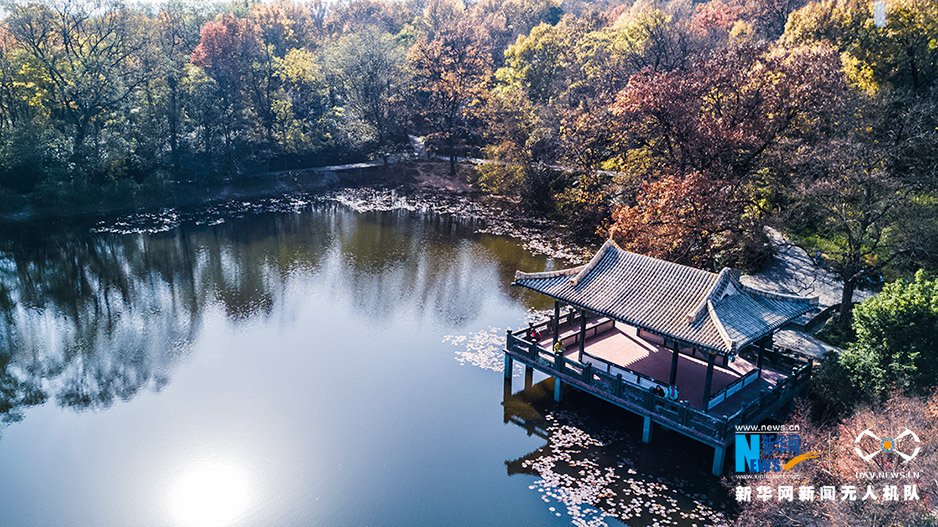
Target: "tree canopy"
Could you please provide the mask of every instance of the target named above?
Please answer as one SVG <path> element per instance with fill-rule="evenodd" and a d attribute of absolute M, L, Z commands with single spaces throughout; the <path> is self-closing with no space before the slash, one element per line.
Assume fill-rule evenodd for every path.
<path fill-rule="evenodd" d="M 886 25 L 875 27 L 869 3 L 858 0 L 756 0 L 664 1 L 448 0 L 236 3 L 202 6 L 174 3 L 148 8 L 98 0 L 7 3 L 0 33 L 0 193 L 41 204 L 117 200 L 172 188 L 173 183 L 227 179 L 255 173 L 373 159 L 386 159 L 410 149 L 409 136 L 422 137 L 431 154 L 445 155 L 453 178 L 458 157 L 484 157 L 493 162 L 474 169 L 474 184 L 565 224 L 573 235 L 595 242 L 610 235 L 632 250 L 711 269 L 726 266 L 756 268 L 766 252 L 765 227 L 775 226 L 824 259 L 844 280 L 841 327 L 849 327 L 854 288 L 936 267 L 938 232 L 927 218 L 938 218 L 938 7 L 930 0 L 888 0 Z"/>
<path fill-rule="evenodd" d="M 858 305 L 854 311 L 853 327 L 856 334 L 856 341 L 842 353 L 840 360 L 855 386 L 869 394 L 882 395 L 895 391 L 924 391 L 938 384 L 938 281 L 919 270 L 911 281 L 900 280 L 886 285 L 880 294 Z"/>

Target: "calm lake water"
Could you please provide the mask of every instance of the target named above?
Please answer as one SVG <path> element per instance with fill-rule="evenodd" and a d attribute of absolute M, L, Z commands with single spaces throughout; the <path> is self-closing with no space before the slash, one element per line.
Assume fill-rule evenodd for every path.
<path fill-rule="evenodd" d="M 161 232 L 100 233 L 86 227 L 18 228 L 0 241 L 0 519 L 0 526 L 270 525 L 708 525 L 727 521 L 720 511 L 726 495 L 708 474 L 712 450 L 658 429 L 651 447 L 640 444 L 640 419 L 572 392 L 561 406 L 552 403 L 549 383 L 539 376 L 527 391 L 519 369 L 508 393 L 503 383 L 501 346 L 506 327 L 516 327 L 549 302 L 509 285 L 516 269 L 537 271 L 566 264 L 529 254 L 513 239 L 475 234 L 478 224 L 411 209 L 358 213 L 333 202 L 298 204 L 293 211 L 252 213 L 210 221 L 168 222 Z"/>

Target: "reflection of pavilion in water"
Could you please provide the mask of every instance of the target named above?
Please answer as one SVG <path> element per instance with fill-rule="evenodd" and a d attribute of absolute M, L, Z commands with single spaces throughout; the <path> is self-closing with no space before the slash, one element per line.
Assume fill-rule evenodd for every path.
<path fill-rule="evenodd" d="M 672 441 L 664 441 L 665 447 L 659 446 L 667 463 L 649 456 L 645 446 L 637 442 L 621 424 L 622 415 L 609 413 L 607 409 L 579 395 L 577 408 L 558 409 L 552 402 L 553 379 L 549 378 L 535 384 L 528 373 L 523 390 L 512 393 L 511 380 L 505 379 L 503 402 L 503 420 L 524 429 L 527 433 L 545 439 L 543 446 L 519 458 L 504 461 L 508 476 L 523 475 L 539 478 L 529 487 L 540 494 L 544 503 L 558 505 L 569 515 L 573 525 L 606 525 L 605 517 L 610 516 L 623 521 L 640 521 L 643 526 L 669 522 L 674 525 L 718 525 L 727 523 L 722 510 L 725 498 L 708 476 L 704 477 L 698 471 L 679 468 L 683 464 L 695 466 L 695 455 Z"/>
<path fill-rule="evenodd" d="M 536 408 L 535 403 L 549 396 L 552 389 L 546 380 L 533 385 L 533 370 L 525 369 L 525 386 L 523 390 L 513 394 L 511 379 L 505 379 L 503 398 L 504 420 L 506 424 L 510 422 L 526 430 L 529 436 L 535 435 L 544 439 L 548 438 L 543 414 Z"/>
<path fill-rule="evenodd" d="M 773 332 L 788 322 L 814 309 L 818 300 L 763 291 L 742 285 L 736 272 L 727 268 L 716 274 L 623 251 L 610 241 L 586 265 L 564 270 L 536 273 L 516 273 L 515 284 L 555 299 L 554 317 L 545 322 L 507 335 L 505 374 L 510 379 L 513 360 L 523 363 L 527 370 L 538 369 L 554 378 L 555 400 L 560 401 L 564 385 L 569 385 L 643 417 L 643 442 L 650 443 L 653 422 L 714 448 L 713 474 L 722 474 L 725 454 L 737 425 L 755 424 L 785 409 L 792 399 L 806 389 L 810 375 L 811 363 L 772 347 Z M 561 303 L 579 309 L 561 317 Z M 677 397 L 671 391 L 672 385 L 680 388 Z"/>

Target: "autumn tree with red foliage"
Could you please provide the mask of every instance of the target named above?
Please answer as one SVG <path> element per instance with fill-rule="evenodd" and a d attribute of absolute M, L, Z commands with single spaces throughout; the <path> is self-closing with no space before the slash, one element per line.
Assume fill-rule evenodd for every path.
<path fill-rule="evenodd" d="M 752 241 L 746 238 L 752 227 L 744 224 L 745 220 L 738 212 L 740 207 L 734 187 L 699 172 L 693 172 L 683 177 L 669 175 L 643 184 L 634 205 L 617 208 L 612 215 L 612 224 L 607 234 L 625 249 L 702 268 L 716 268 L 727 254 L 734 254 L 739 260 L 745 256 L 736 252 L 749 248 Z"/>
<path fill-rule="evenodd" d="M 224 15 L 218 21 L 207 21 L 200 31 L 201 41 L 193 52 L 191 58 L 192 63 L 205 69 L 214 80 L 227 91 L 238 87 L 240 82 L 248 72 L 253 55 L 257 52 L 259 44 L 256 26 L 249 20 L 236 17 L 232 15 Z"/>
<path fill-rule="evenodd" d="M 824 127 L 824 122 L 844 88 L 837 55 L 826 46 L 774 50 L 766 45 L 740 44 L 719 53 L 711 53 L 688 72 L 642 73 L 633 76 L 612 109 L 621 124 L 621 148 L 629 158 L 641 160 L 632 164 L 632 179 L 647 182 L 637 198 L 614 215 L 614 224 L 609 231 L 634 250 L 669 259 L 711 267 L 745 262 L 744 255 L 761 235 L 760 198 L 778 175 L 775 164 L 781 152 L 796 147 L 804 133 Z"/>
<path fill-rule="evenodd" d="M 206 22 L 200 31 L 201 41 L 191 54 L 191 64 L 201 67 L 216 84 L 215 93 L 221 104 L 222 114 L 218 120 L 224 140 L 227 166 L 233 165 L 233 142 L 240 129 L 244 127 L 244 107 L 243 100 L 248 90 L 247 84 L 254 55 L 258 52 L 259 44 L 256 26 L 249 20 L 236 17 L 232 15 L 224 15 L 219 20 Z"/>
<path fill-rule="evenodd" d="M 682 174 L 692 170 L 708 172 L 714 177 L 740 183 L 757 168 L 768 150 L 787 139 L 795 140 L 801 132 L 813 126 L 821 126 L 832 109 L 831 101 L 837 99 L 845 88 L 839 70 L 839 57 L 829 47 L 821 46 L 774 50 L 765 45 L 743 44 L 719 53 L 712 53 L 693 67 L 690 72 L 643 73 L 633 76 L 629 84 L 620 94 L 613 111 L 623 125 L 624 148 L 644 148 L 656 161 L 655 165 L 667 173 Z"/>

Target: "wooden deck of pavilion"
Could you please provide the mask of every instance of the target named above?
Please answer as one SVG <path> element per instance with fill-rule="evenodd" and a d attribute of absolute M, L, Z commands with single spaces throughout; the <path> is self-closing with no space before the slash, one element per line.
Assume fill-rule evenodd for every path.
<path fill-rule="evenodd" d="M 579 347 L 571 345 L 564 353 L 565 357 L 585 364 L 592 363 L 594 367 L 608 372 L 615 371 L 617 367 L 635 372 L 655 380 L 665 389 L 668 385 L 673 356 L 673 352 L 647 336 L 643 338 L 636 328 L 616 323 L 612 328 L 586 339 L 584 355 L 580 356 Z M 714 416 L 732 415 L 764 390 L 771 390 L 789 375 L 764 366 L 758 378 L 709 410 L 703 408 L 707 360 L 701 356 L 679 354 L 675 384 L 679 390 L 679 399 L 692 408 L 705 411 Z M 711 392 L 717 393 L 757 369 L 757 365 L 745 359 L 737 357 L 733 362 L 727 361 L 726 366 L 714 365 Z M 539 345 L 549 348 L 553 345 L 551 337 L 540 340 Z M 573 337 L 576 330 L 572 328 L 561 334 L 561 339 Z"/>

